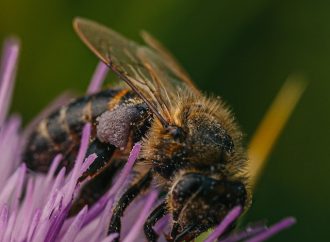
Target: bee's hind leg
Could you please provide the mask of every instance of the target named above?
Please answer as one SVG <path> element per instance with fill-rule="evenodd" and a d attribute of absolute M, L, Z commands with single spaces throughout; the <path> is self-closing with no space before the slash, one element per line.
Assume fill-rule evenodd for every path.
<path fill-rule="evenodd" d="M 125 106 L 123 105 L 118 107 L 114 110 L 105 112 L 97 118 L 97 124 L 96 131 L 97 131 L 96 135 L 99 140 L 103 142 L 109 143 L 119 148 L 125 148 L 127 144 L 130 132 L 132 127 L 137 126 L 144 126 L 144 121 L 148 117 L 148 113 L 143 104 L 132 106 Z"/>
<path fill-rule="evenodd" d="M 93 162 L 88 168 L 82 175 L 79 179 L 78 182 L 82 182 L 83 181 L 87 178 L 93 178 L 97 176 L 101 173 L 108 167 L 112 164 L 111 163 L 110 161 L 116 149 L 117 148 L 113 145 L 108 143 L 101 142 L 99 139 L 95 138 L 89 145 L 88 149 L 86 153 L 86 157 L 87 157 L 92 154 L 96 154 L 97 156 L 96 158 Z"/>
<path fill-rule="evenodd" d="M 151 183 L 152 179 L 151 173 L 150 171 L 145 175 L 138 181 L 129 187 L 127 191 L 123 194 L 117 203 L 114 209 L 108 231 L 108 234 L 115 233 L 116 233 L 120 234 L 121 226 L 121 218 L 125 210 L 128 206 L 134 199 L 134 198 L 149 187 Z M 119 237 L 117 237 L 116 241 L 119 241 Z"/>
<path fill-rule="evenodd" d="M 158 238 L 158 234 L 154 231 L 153 226 L 164 216 L 168 213 L 168 212 L 165 200 L 164 202 L 159 205 L 152 211 L 144 225 L 144 231 L 145 235 L 150 242 L 156 242 Z"/>
<path fill-rule="evenodd" d="M 75 201 L 69 213 L 70 216 L 77 214 L 85 205 L 91 206 L 106 192 L 111 185 L 113 177 L 117 172 L 123 165 L 125 163 L 118 160 L 112 159 L 114 153 L 116 149 L 116 147 L 112 145 L 105 143 L 100 142 L 98 139 L 94 139 L 90 144 L 87 151 L 86 156 L 87 157 L 91 154 L 95 153 L 97 157 L 87 170 L 86 170 L 78 180 L 78 183 L 85 181 L 87 179 L 89 179 L 83 187 L 78 197 Z"/>

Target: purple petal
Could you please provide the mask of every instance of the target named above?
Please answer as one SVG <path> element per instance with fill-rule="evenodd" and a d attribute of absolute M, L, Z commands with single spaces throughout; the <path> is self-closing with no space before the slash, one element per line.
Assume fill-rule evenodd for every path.
<path fill-rule="evenodd" d="M 93 153 L 94 154 L 91 154 L 86 158 L 81 167 L 81 171 L 79 172 L 84 173 L 94 161 L 97 157 L 97 154 Z"/>
<path fill-rule="evenodd" d="M 89 209 L 85 219 L 85 221 L 84 225 L 88 224 L 89 223 L 97 217 L 103 210 L 107 204 L 109 200 L 108 196 L 103 196 L 103 197 Z"/>
<path fill-rule="evenodd" d="M 142 146 L 138 143 L 133 147 L 127 162 L 126 163 L 115 182 L 110 189 L 108 193 L 103 196 L 89 211 L 86 217 L 86 222 L 91 221 L 102 212 L 102 211 L 106 205 L 106 204 L 110 202 L 109 200 L 113 199 L 114 197 L 123 186 L 129 177 L 129 175 L 139 154 L 141 147 Z M 106 216 L 110 217 L 110 213 Z"/>
<path fill-rule="evenodd" d="M 81 166 L 86 156 L 87 148 L 88 150 L 89 141 L 91 130 L 91 125 L 90 123 L 86 123 L 84 127 L 82 132 L 82 136 L 79 150 L 75 163 L 75 167 L 73 168 L 79 167 Z M 76 177 L 78 174 L 75 173 L 77 173 L 81 170 L 79 169 L 73 169 L 73 175 L 71 176 Z"/>
<path fill-rule="evenodd" d="M 51 186 L 48 196 L 48 199 L 58 193 L 58 190 L 63 186 L 65 178 L 65 174 L 66 170 L 65 167 L 63 167 L 58 174 L 53 182 L 52 188 Z"/>
<path fill-rule="evenodd" d="M 138 156 L 141 148 L 141 144 L 137 143 L 136 143 L 133 148 L 127 161 L 118 178 L 115 183 L 111 188 L 109 192 L 110 195 L 115 194 L 123 185 L 125 181 L 129 175 L 133 167 L 134 163 Z"/>
<path fill-rule="evenodd" d="M 7 40 L 4 45 L 4 52 L 5 52 L 1 68 L 0 85 L 0 127 L 2 126 L 7 114 L 14 84 L 16 68 L 19 52 L 19 45 L 18 40 L 12 38 Z"/>
<path fill-rule="evenodd" d="M 28 233 L 29 228 L 28 226 L 24 226 L 26 222 L 26 221 L 30 221 L 33 220 L 33 217 L 36 210 L 31 207 L 35 205 L 33 201 L 35 195 L 34 192 L 34 180 L 30 179 L 27 179 L 27 187 L 25 191 L 25 195 L 20 205 L 20 209 L 16 220 L 14 226 L 13 224 L 13 229 L 11 229 L 12 232 L 14 228 L 21 232 L 19 233 L 25 235 Z"/>
<path fill-rule="evenodd" d="M 21 174 L 22 174 L 22 170 L 25 170 L 25 165 L 23 165 L 18 169 L 16 170 L 14 174 L 10 177 L 6 183 L 5 187 L 2 190 L 0 194 L 0 202 L 3 202 L 8 201 L 12 194 L 15 190 Z"/>
<path fill-rule="evenodd" d="M 9 209 L 7 204 L 6 204 L 2 206 L 0 212 L 0 241 L 2 241 L 2 239 L 6 230 L 6 229 L 8 222 L 9 213 Z"/>
<path fill-rule="evenodd" d="M 51 242 L 55 241 L 63 225 L 64 221 L 67 216 L 71 206 L 71 204 L 69 204 L 62 210 L 59 213 L 55 220 L 51 225 L 45 239 L 45 242 Z"/>
<path fill-rule="evenodd" d="M 142 228 L 144 223 L 147 218 L 152 207 L 157 198 L 158 194 L 156 191 L 152 191 L 148 197 L 146 202 L 145 206 L 141 212 L 135 224 L 131 229 L 128 235 L 124 238 L 123 242 L 128 242 L 135 241 L 135 240 L 138 236 Z"/>
<path fill-rule="evenodd" d="M 72 196 L 74 192 L 77 182 L 82 173 L 81 169 L 83 162 L 85 158 L 89 143 L 90 136 L 91 130 L 91 125 L 92 124 L 88 123 L 84 126 L 82 133 L 81 141 L 80 146 L 77 157 L 75 161 L 74 167 L 68 179 L 68 182 L 64 190 L 65 190 L 65 195 L 67 195 L 64 199 L 64 204 L 68 204 L 72 199 L 73 198 Z"/>
<path fill-rule="evenodd" d="M 237 219 L 241 213 L 242 209 L 240 206 L 236 206 L 238 207 L 233 208 L 225 217 L 222 221 L 215 229 L 207 238 L 204 242 L 212 242 L 222 235 L 231 223 Z"/>
<path fill-rule="evenodd" d="M 61 154 L 57 154 L 59 155 L 56 155 L 52 162 L 49 170 L 47 174 L 47 178 L 45 179 L 49 180 L 52 179 L 55 173 L 55 172 L 59 165 L 63 157 Z"/>
<path fill-rule="evenodd" d="M 248 227 L 244 230 L 239 232 L 234 233 L 225 238 L 226 239 L 221 240 L 221 242 L 233 242 L 240 241 L 242 240 L 250 237 L 260 233 L 266 230 L 268 228 L 265 226 L 259 226 L 261 225 L 254 227 Z"/>
<path fill-rule="evenodd" d="M 54 191 L 53 193 L 52 191 L 50 195 L 49 193 L 49 197 L 46 204 L 44 204 L 43 210 L 41 216 L 41 220 L 49 220 L 50 216 L 51 218 L 52 213 L 54 210 L 55 203 L 58 196 L 58 191 Z"/>
<path fill-rule="evenodd" d="M 267 230 L 246 241 L 247 242 L 259 242 L 264 241 L 282 230 L 286 229 L 290 227 L 294 224 L 296 223 L 296 219 L 292 217 L 291 217 L 284 219 L 277 223 L 273 225 Z"/>
<path fill-rule="evenodd" d="M 61 241 L 65 242 L 69 242 L 74 241 L 75 238 L 80 231 L 81 228 L 85 220 L 87 212 L 87 206 L 85 206 L 78 214 L 75 218 L 65 234 L 62 238 Z"/>
<path fill-rule="evenodd" d="M 112 215 L 112 210 L 114 202 L 114 200 L 113 198 L 109 199 L 109 200 L 107 205 L 103 211 L 103 212 L 100 218 L 98 227 L 104 228 L 99 236 L 99 240 L 107 235 L 107 231 Z"/>
<path fill-rule="evenodd" d="M 34 235 L 36 230 L 36 228 L 40 220 L 41 214 L 41 210 L 39 209 L 37 210 L 36 210 L 34 215 L 32 221 L 31 225 L 29 229 L 27 239 L 28 237 L 28 241 L 32 241 Z"/>
<path fill-rule="evenodd" d="M 90 241 L 99 241 L 106 237 L 107 233 L 107 228 L 108 228 L 111 217 L 112 210 L 114 202 L 114 200 L 110 198 L 106 206 L 98 218 L 93 221 L 84 227 L 79 234 L 77 241 L 86 241 L 86 238 L 89 238 Z"/>
<path fill-rule="evenodd" d="M 170 218 L 171 216 L 169 215 L 167 215 L 165 216 L 158 221 L 154 227 L 154 231 L 159 235 L 164 232 L 165 228 L 167 227 L 169 223 L 171 218 Z"/>
<path fill-rule="evenodd" d="M 17 212 L 15 210 L 10 212 L 9 219 L 5 233 L 3 238 L 2 241 L 12 241 L 11 236 L 12 238 L 12 232 L 17 219 Z"/>
<path fill-rule="evenodd" d="M 109 69 L 103 62 L 99 62 L 91 80 L 88 88 L 87 91 L 88 94 L 92 94 L 97 92 L 100 90 L 104 80 L 109 70 Z"/>
<path fill-rule="evenodd" d="M 22 196 L 24 183 L 26 172 L 26 166 L 24 162 L 19 169 L 19 175 L 18 179 L 16 183 L 16 188 L 14 200 L 12 204 L 11 210 L 17 210 L 18 208 L 21 196 Z"/>
<path fill-rule="evenodd" d="M 115 233 L 111 234 L 102 240 L 102 242 L 111 242 L 115 240 L 113 239 L 115 239 L 119 236 L 118 233 Z"/>
<path fill-rule="evenodd" d="M 33 238 L 33 242 L 45 242 L 45 238 L 47 234 L 50 222 L 48 221 L 50 220 L 45 220 L 41 218 L 36 228 Z"/>
<path fill-rule="evenodd" d="M 126 235 L 130 232 L 132 227 L 134 227 L 136 222 L 136 218 L 138 218 L 146 203 L 149 194 L 141 194 L 134 198 L 134 199 L 126 209 L 121 219 L 121 223 L 126 225 L 121 228 L 120 235 L 121 238 L 125 238 Z M 144 235 L 142 231 L 141 231 L 139 235 L 139 238 Z M 121 195 L 117 196 L 120 197 L 120 196 Z"/>
<path fill-rule="evenodd" d="M 20 154 L 20 149 L 16 148 L 21 146 L 19 145 L 21 138 L 19 135 L 19 129 L 21 121 L 19 117 L 13 115 L 0 129 L 0 143 L 1 157 L 0 168 L 1 172 L 0 181 L 0 189 L 2 189 L 6 183 L 7 179 L 14 173 L 16 168 L 17 168 L 20 161 L 18 157 Z"/>

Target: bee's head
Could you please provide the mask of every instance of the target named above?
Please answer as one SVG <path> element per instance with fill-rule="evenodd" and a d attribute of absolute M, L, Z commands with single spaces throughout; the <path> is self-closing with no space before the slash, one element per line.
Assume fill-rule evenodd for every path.
<path fill-rule="evenodd" d="M 189 240 L 194 238 L 206 230 L 219 224 L 229 211 L 237 205 L 244 207 L 247 200 L 247 193 L 244 185 L 241 181 L 218 180 L 209 177 L 199 173 L 188 173 L 179 177 L 171 189 L 168 198 L 168 204 L 173 215 L 173 226 L 171 236 L 175 241 Z"/>

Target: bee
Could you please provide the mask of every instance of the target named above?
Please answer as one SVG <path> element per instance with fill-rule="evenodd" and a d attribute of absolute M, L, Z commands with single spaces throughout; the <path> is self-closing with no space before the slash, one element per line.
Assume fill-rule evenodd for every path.
<path fill-rule="evenodd" d="M 86 200 L 100 197 L 94 193 L 102 193 L 110 183 L 114 172 L 121 166 L 133 144 L 140 141 L 142 148 L 138 160 L 134 167 L 135 177 L 115 206 L 109 227 L 108 233 L 120 233 L 121 218 L 125 210 L 135 197 L 150 188 L 151 184 L 155 184 L 160 191 L 159 195 L 160 203 L 150 214 L 144 225 L 145 236 L 150 241 L 156 241 L 158 237 L 153 228 L 157 221 L 167 214 L 171 214 L 173 222 L 169 237 L 174 241 L 192 240 L 201 233 L 219 224 L 232 208 L 239 205 L 245 208 L 249 205 L 251 197 L 244 171 L 247 161 L 246 154 L 242 144 L 242 134 L 230 111 L 220 98 L 207 97 L 198 90 L 187 73 L 161 43 L 146 32 L 141 33 L 146 45 L 141 45 L 96 22 L 81 18 L 75 18 L 74 27 L 80 38 L 99 59 L 104 62 L 117 77 L 129 86 L 105 90 L 98 93 L 80 98 L 61 108 L 40 122 L 29 140 L 24 157 L 28 167 L 45 173 L 49 168 L 52 156 L 57 153 L 65 154 L 61 166 L 72 167 L 73 158 L 77 150 L 83 125 L 88 122 L 92 123 L 93 131 L 88 153 L 96 153 L 98 158 L 83 176 L 94 177 L 89 184 L 91 188 L 86 196 Z"/>

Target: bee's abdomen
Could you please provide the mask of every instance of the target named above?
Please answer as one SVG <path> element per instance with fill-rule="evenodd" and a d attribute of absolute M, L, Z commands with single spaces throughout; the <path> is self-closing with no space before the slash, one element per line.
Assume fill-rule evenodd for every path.
<path fill-rule="evenodd" d="M 73 166 L 73 162 L 80 144 L 81 132 L 84 125 L 88 122 L 95 124 L 96 118 L 104 112 L 110 109 L 131 97 L 131 93 L 126 89 L 112 90 L 109 89 L 96 94 L 76 99 L 67 105 L 62 107 L 40 122 L 28 140 L 23 159 L 29 168 L 36 171 L 47 172 L 55 155 L 61 153 L 64 157 L 61 166 L 66 166 L 68 171 Z"/>

